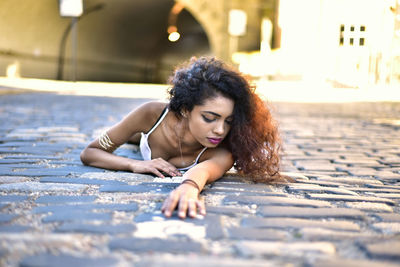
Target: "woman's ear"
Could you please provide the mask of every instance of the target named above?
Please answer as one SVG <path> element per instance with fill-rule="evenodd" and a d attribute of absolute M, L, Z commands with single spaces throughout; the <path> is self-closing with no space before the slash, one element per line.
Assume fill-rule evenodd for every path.
<path fill-rule="evenodd" d="M 180 112 L 180 114 L 183 118 L 187 118 L 188 112 L 186 109 L 182 109 Z"/>

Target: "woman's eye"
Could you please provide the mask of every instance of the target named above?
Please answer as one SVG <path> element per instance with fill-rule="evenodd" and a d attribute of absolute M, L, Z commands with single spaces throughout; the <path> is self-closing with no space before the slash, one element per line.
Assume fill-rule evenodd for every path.
<path fill-rule="evenodd" d="M 225 122 L 229 125 L 231 125 L 232 124 L 232 120 L 226 120 Z"/>
<path fill-rule="evenodd" d="M 216 119 L 212 119 L 207 117 L 203 115 L 202 116 L 205 122 L 212 122 Z"/>

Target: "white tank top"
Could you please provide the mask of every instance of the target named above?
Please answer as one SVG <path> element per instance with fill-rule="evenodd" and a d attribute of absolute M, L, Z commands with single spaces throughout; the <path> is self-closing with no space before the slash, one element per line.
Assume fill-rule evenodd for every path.
<path fill-rule="evenodd" d="M 141 154 L 144 160 L 150 160 L 152 159 L 151 152 L 151 148 L 150 148 L 148 143 L 148 139 L 150 135 L 159 125 L 164 119 L 168 113 L 169 112 L 168 108 L 165 108 L 163 113 L 156 123 L 155 124 L 150 130 L 148 133 L 141 133 L 140 145 L 139 146 Z M 186 171 L 191 168 L 198 164 L 198 162 L 201 156 L 207 148 L 208 147 L 204 147 L 198 155 L 195 160 L 194 163 L 189 166 L 182 168 L 178 168 L 178 170 L 182 171 Z"/>

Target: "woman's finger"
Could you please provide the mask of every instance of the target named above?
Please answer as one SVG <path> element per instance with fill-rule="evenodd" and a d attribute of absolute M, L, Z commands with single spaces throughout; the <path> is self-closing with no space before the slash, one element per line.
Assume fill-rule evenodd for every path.
<path fill-rule="evenodd" d="M 181 196 L 180 201 L 179 199 L 179 203 L 178 216 L 182 219 L 183 219 L 187 216 L 186 215 L 188 208 L 188 201 L 186 197 Z"/>
<path fill-rule="evenodd" d="M 156 169 L 158 168 L 153 168 L 149 171 L 152 173 L 161 178 L 165 178 L 165 177 L 161 172 Z"/>
<path fill-rule="evenodd" d="M 176 207 L 178 203 L 179 197 L 177 193 L 176 195 L 176 191 L 172 191 L 169 196 L 167 200 L 168 202 L 166 204 L 164 214 L 166 217 L 170 217 L 171 216 L 173 211 Z"/>
<path fill-rule="evenodd" d="M 197 213 L 197 206 L 196 202 L 198 202 L 194 199 L 189 199 L 188 202 L 188 210 L 189 216 L 193 218 L 196 217 Z"/>
<path fill-rule="evenodd" d="M 167 173 L 172 176 L 176 176 L 176 175 L 180 174 L 180 173 L 176 167 L 167 161 L 161 158 L 156 158 L 158 159 L 152 160 L 156 163 L 156 167 L 160 170 L 166 173 Z"/>
<path fill-rule="evenodd" d="M 204 199 L 203 197 L 199 197 L 199 200 L 196 201 L 196 204 L 199 210 L 199 213 L 204 216 L 206 215 L 206 211 Z"/>

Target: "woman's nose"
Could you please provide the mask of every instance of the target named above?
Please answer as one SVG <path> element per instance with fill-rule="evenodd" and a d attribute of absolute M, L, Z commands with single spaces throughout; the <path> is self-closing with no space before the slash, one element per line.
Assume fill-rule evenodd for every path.
<path fill-rule="evenodd" d="M 223 135 L 224 131 L 224 124 L 222 123 L 217 123 L 217 124 L 214 128 L 214 133 L 219 135 Z"/>

